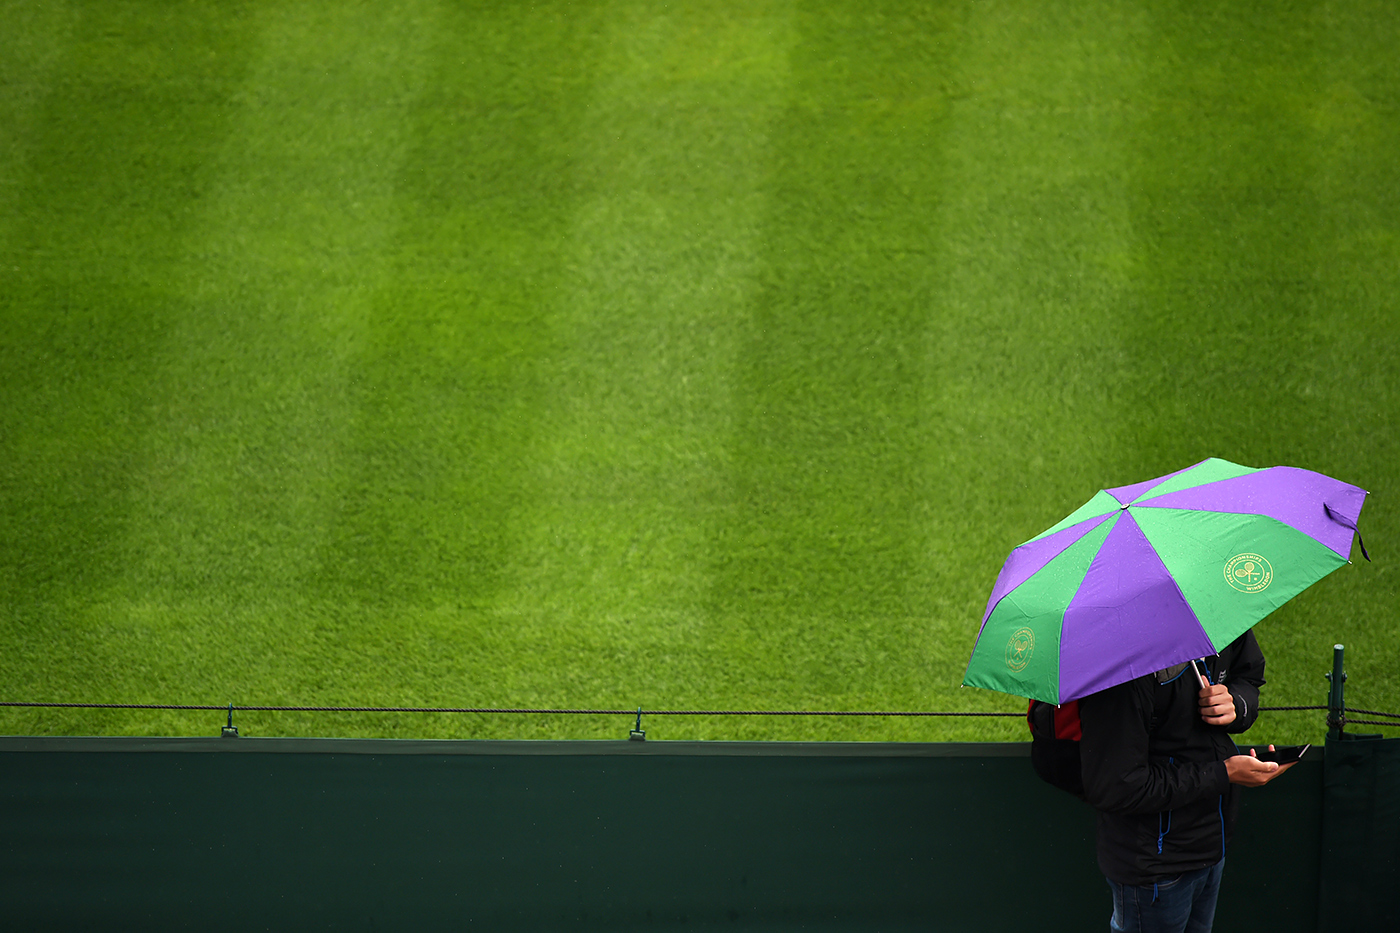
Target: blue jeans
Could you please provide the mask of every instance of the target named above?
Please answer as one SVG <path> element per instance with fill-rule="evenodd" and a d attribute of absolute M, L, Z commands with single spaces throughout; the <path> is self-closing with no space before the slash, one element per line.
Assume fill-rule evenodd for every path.
<path fill-rule="evenodd" d="M 1121 885 L 1109 880 L 1114 906 L 1110 927 L 1111 933 L 1210 933 L 1224 864 L 1223 858 L 1215 864 L 1154 885 Z"/>

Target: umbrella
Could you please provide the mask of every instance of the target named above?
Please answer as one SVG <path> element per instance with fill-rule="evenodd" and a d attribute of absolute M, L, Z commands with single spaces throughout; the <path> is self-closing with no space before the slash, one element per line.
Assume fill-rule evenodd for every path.
<path fill-rule="evenodd" d="M 1256 470 L 1213 457 L 1175 473 L 1136 484 L 1103 490 L 1059 523 L 1013 550 L 994 585 L 963 683 L 1060 704 L 1187 660 L 1213 655 L 1300 591 L 1347 562 L 1366 491 L 1315 472 L 1282 466 Z"/>

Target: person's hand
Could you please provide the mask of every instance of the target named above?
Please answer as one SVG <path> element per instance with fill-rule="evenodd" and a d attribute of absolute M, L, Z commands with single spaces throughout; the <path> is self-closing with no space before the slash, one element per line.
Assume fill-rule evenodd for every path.
<path fill-rule="evenodd" d="M 1293 766 L 1296 762 L 1280 765 L 1276 762 L 1262 762 L 1255 757 L 1255 750 L 1251 747 L 1250 754 L 1233 756 L 1224 760 L 1230 783 L 1253 787 L 1262 786 L 1274 779 Z M 1269 751 L 1274 750 L 1274 745 L 1269 745 Z"/>
<path fill-rule="evenodd" d="M 1206 723 L 1218 726 L 1228 725 L 1236 719 L 1236 711 L 1233 697 L 1225 684 L 1215 684 L 1207 686 L 1199 691 L 1200 715 Z"/>

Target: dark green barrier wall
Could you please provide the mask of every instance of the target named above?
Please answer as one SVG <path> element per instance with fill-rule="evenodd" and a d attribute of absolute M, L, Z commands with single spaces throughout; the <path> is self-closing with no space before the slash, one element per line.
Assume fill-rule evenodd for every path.
<path fill-rule="evenodd" d="M 0 903 L 12 928 L 386 929 L 603 930 L 714 927 L 778 930 L 1094 930 L 1107 928 L 1108 891 L 1093 862 L 1093 811 L 1034 778 L 1024 745 L 593 742 L 561 743 L 229 739 L 2 739 L 0 743 Z M 1226 875 L 1218 927 L 1297 931 L 1316 929 L 1322 762 L 1312 759 L 1270 787 L 1248 793 Z"/>
<path fill-rule="evenodd" d="M 1324 790 L 1323 860 L 1321 882 L 1322 916 L 1321 929 L 1329 933 L 1400 930 L 1400 891 L 1396 891 L 1400 876 L 1400 740 L 1346 736 L 1347 741 L 1328 741 Z"/>

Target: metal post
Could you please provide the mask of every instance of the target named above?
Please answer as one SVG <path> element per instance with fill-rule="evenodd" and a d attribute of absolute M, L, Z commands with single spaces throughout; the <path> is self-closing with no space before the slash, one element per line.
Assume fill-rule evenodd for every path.
<path fill-rule="evenodd" d="M 228 709 L 228 716 L 227 725 L 223 726 L 221 730 L 221 736 L 224 738 L 240 738 L 237 727 L 233 723 L 233 704 L 230 702 Z"/>
<path fill-rule="evenodd" d="M 1329 728 L 1328 740 L 1339 740 L 1343 737 L 1344 721 L 1344 708 L 1343 686 L 1346 680 L 1346 674 L 1343 667 L 1344 646 L 1337 643 L 1334 647 L 1333 665 L 1332 672 L 1323 675 L 1330 681 L 1327 724 Z"/>

